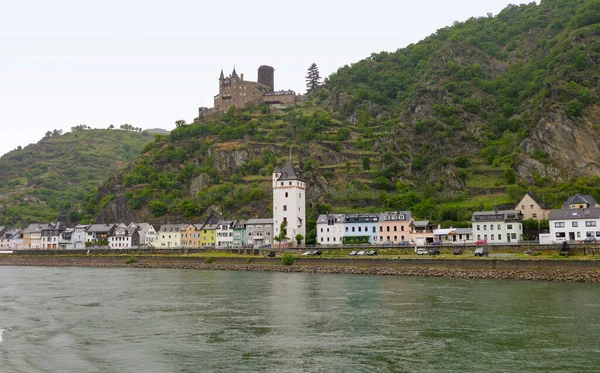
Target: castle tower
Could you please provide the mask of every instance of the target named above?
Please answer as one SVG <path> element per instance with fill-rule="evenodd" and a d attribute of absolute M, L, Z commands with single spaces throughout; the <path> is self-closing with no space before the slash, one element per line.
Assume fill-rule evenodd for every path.
<path fill-rule="evenodd" d="M 283 220 L 287 220 L 286 236 L 288 239 L 287 243 L 295 243 L 295 237 L 299 234 L 303 236 L 303 243 L 306 238 L 306 226 L 305 205 L 306 183 L 300 177 L 289 160 L 288 160 L 283 168 L 276 167 L 273 174 L 272 186 L 273 190 L 273 202 L 274 238 L 280 234 L 280 226 Z"/>
<path fill-rule="evenodd" d="M 273 92 L 274 90 L 274 68 L 270 66 L 264 65 L 263 65 L 259 67 L 258 72 L 258 83 L 262 84 L 268 87 L 269 87 L 269 92 Z"/>

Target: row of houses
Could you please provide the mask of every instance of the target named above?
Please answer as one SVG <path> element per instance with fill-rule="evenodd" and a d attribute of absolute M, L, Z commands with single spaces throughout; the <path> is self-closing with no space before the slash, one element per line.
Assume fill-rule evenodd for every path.
<path fill-rule="evenodd" d="M 39 224 L 31 224 L 25 229 L 11 229 L 0 226 L 0 250 L 29 250 L 76 249 L 83 249 L 93 247 L 108 247 L 114 249 L 134 248 L 143 247 L 164 248 L 241 247 L 250 245 L 258 247 L 272 244 L 273 226 L 273 219 L 251 219 L 246 221 L 230 220 L 225 220 L 213 214 L 204 223 L 176 224 L 169 224 L 163 225 L 156 231 L 153 225 L 147 223 L 115 224 L 82 224 L 70 229 L 61 223 Z"/>
<path fill-rule="evenodd" d="M 431 244 L 466 243 L 480 241 L 492 243 L 504 243 L 517 242 L 521 239 L 523 231 L 521 212 L 514 210 L 505 210 L 501 211 L 477 212 L 473 214 L 472 223 L 472 228 L 442 228 L 425 220 L 414 220 L 411 211 L 386 212 L 375 214 L 328 214 L 320 215 L 317 221 L 317 243 L 321 245 L 336 245 L 358 243 L 367 243 L 373 245 L 415 245 L 419 246 Z"/>

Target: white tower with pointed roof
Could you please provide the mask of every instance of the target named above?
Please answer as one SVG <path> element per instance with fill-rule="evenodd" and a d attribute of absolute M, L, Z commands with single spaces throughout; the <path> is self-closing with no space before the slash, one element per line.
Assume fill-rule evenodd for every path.
<path fill-rule="evenodd" d="M 289 159 L 283 168 L 276 167 L 273 174 L 273 208 L 274 238 L 280 234 L 280 228 L 282 221 L 287 220 L 287 228 L 286 237 L 288 237 L 288 243 L 296 243 L 295 239 L 296 235 L 300 234 L 304 237 L 302 243 L 306 238 L 306 215 L 305 211 L 306 199 L 306 183 L 295 170 Z"/>

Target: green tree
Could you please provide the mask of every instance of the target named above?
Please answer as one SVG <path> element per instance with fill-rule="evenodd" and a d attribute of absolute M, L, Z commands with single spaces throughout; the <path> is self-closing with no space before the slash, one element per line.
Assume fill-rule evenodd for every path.
<path fill-rule="evenodd" d="M 369 170 L 370 168 L 370 157 L 366 156 L 362 158 L 362 165 L 364 170 Z"/>
<path fill-rule="evenodd" d="M 308 72 L 306 78 L 307 94 L 309 94 L 313 92 L 316 88 L 318 88 L 321 83 L 321 79 L 317 65 L 313 62 L 308 69 Z"/>
<path fill-rule="evenodd" d="M 304 238 L 304 236 L 300 234 L 298 234 L 295 236 L 296 242 L 297 240 L 297 245 L 301 245 L 302 241 Z"/>
<path fill-rule="evenodd" d="M 181 120 L 176 120 L 175 123 L 176 127 L 180 127 L 186 125 L 186 122 L 187 121 L 179 119 Z"/>
<path fill-rule="evenodd" d="M 280 225 L 280 233 L 276 236 L 274 238 L 280 245 L 281 247 L 282 242 L 286 241 L 290 238 L 286 236 L 287 224 L 287 220 L 283 220 Z"/>

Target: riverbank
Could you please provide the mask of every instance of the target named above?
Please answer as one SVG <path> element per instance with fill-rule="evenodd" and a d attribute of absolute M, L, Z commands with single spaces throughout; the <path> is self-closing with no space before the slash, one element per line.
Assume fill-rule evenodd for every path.
<path fill-rule="evenodd" d="M 356 260 L 334 259 L 323 260 L 319 259 L 296 259 L 296 264 L 289 266 L 281 265 L 281 260 L 277 258 L 237 258 L 214 258 L 212 263 L 207 263 L 206 258 L 200 257 L 172 256 L 137 256 L 133 257 L 121 256 L 40 256 L 6 255 L 0 257 L 0 266 L 100 267 L 160 268 L 167 269 L 245 271 L 311 273 L 389 276 L 437 277 L 454 278 L 544 281 L 600 283 L 600 261 L 584 261 L 538 260 L 532 266 L 531 261 L 478 259 L 474 260 L 414 259 L 396 259 Z"/>

